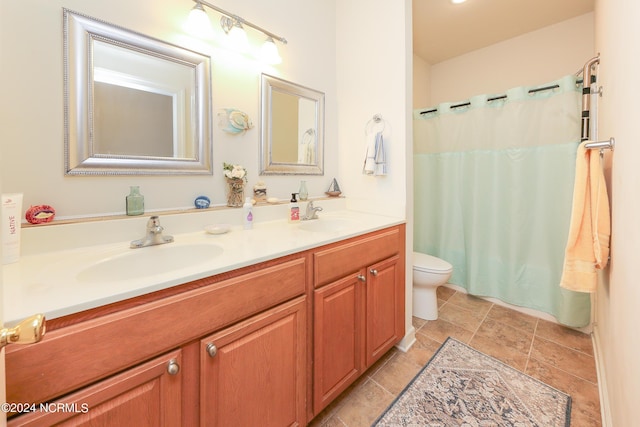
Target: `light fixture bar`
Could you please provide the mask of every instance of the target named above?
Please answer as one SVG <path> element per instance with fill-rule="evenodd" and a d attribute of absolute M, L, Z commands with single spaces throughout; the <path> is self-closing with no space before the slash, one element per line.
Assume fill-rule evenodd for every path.
<path fill-rule="evenodd" d="M 195 3 L 206 6 L 236 21 L 241 23 L 242 25 L 246 25 L 253 28 L 274 39 L 279 41 L 284 44 L 287 44 L 287 40 L 284 38 L 264 29 L 257 25 L 245 20 L 241 17 L 233 14 L 212 4 L 202 0 L 193 0 Z"/>

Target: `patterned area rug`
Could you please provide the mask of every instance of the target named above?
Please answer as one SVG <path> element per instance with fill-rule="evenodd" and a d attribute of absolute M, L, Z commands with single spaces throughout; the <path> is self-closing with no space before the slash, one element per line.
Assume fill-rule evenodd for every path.
<path fill-rule="evenodd" d="M 539 427 L 569 427 L 570 421 L 571 397 L 525 374 L 452 338 L 448 338 L 428 363 L 373 425 L 381 427 L 412 426 L 446 427 L 453 426 L 476 427 L 496 426 Z"/>

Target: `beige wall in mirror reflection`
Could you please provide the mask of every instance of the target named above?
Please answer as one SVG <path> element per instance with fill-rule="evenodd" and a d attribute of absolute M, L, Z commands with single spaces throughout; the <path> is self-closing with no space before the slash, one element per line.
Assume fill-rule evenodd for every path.
<path fill-rule="evenodd" d="M 274 90 L 272 93 L 272 110 L 271 114 L 272 128 L 272 147 L 271 156 L 274 163 L 298 163 L 298 121 L 299 117 L 298 98 L 297 96 L 292 95 Z"/>

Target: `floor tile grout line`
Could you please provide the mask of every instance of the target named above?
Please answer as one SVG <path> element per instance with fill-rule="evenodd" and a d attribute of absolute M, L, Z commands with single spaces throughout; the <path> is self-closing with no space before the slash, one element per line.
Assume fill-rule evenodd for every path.
<path fill-rule="evenodd" d="M 531 358 L 531 354 L 533 350 L 534 343 L 536 338 L 538 326 L 539 324 L 539 319 L 536 319 L 536 323 L 535 324 L 531 341 L 529 350 L 528 352 L 526 361 L 525 366 L 523 372 L 527 373 L 529 363 Z"/>
<path fill-rule="evenodd" d="M 488 315 L 494 305 L 494 303 L 491 303 L 491 305 L 485 314 L 483 318 L 473 332 L 472 335 L 469 340 L 469 343 L 474 339 L 478 331 L 482 326 L 487 319 L 488 317 Z"/>
<path fill-rule="evenodd" d="M 557 366 L 542 360 L 540 360 L 534 357 L 531 358 L 535 360 L 539 363 L 543 364 L 570 376 L 577 379 L 584 381 L 595 386 L 598 386 L 597 381 L 593 382 L 587 379 L 565 370 L 560 368 Z"/>
<path fill-rule="evenodd" d="M 539 338 L 544 340 L 558 345 L 569 350 L 582 354 L 586 356 L 594 358 L 595 356 L 592 354 L 587 353 L 576 348 L 565 344 L 561 342 L 558 341 L 560 340 L 552 339 L 552 338 L 540 335 L 535 335 Z"/>

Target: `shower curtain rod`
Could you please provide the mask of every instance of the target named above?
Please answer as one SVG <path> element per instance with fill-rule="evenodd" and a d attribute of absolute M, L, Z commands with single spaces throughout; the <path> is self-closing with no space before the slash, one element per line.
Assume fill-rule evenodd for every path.
<path fill-rule="evenodd" d="M 555 85 L 546 86 L 529 90 L 528 93 L 531 94 L 543 91 L 559 88 L 559 85 L 555 84 Z M 468 106 L 472 104 L 468 101 L 462 103 L 451 105 L 450 108 L 453 109 Z M 498 95 L 487 99 L 487 102 L 490 102 L 507 98 L 506 94 L 502 95 Z M 427 114 L 436 112 L 439 110 L 436 108 L 425 110 L 426 111 L 421 111 L 420 114 Z M 583 79 L 578 79 L 575 84 L 579 84 L 583 82 Z"/>
<path fill-rule="evenodd" d="M 595 77 L 592 72 L 593 65 L 599 64 L 599 52 L 598 55 L 586 62 L 583 68 L 583 80 L 589 83 L 583 86 L 582 97 L 582 118 L 581 141 L 590 140 L 590 106 L 591 84 L 595 83 Z"/>

